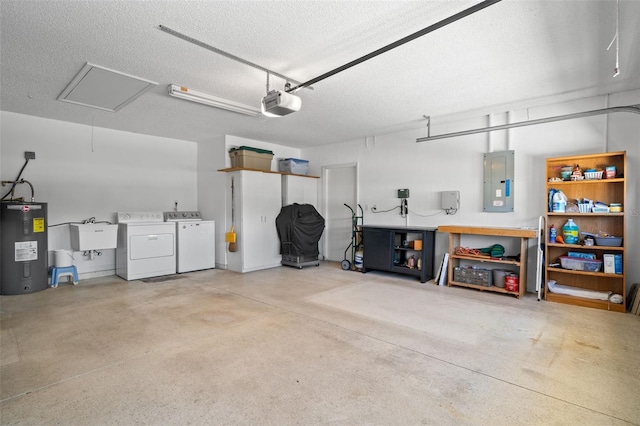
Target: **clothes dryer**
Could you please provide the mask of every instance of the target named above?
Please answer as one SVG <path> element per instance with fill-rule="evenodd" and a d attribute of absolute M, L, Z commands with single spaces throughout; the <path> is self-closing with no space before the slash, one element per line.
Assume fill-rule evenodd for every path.
<path fill-rule="evenodd" d="M 116 251 L 116 274 L 127 280 L 133 280 L 172 274 L 176 274 L 176 226 L 172 223 L 164 222 L 162 212 L 118 212 L 118 243 Z"/>

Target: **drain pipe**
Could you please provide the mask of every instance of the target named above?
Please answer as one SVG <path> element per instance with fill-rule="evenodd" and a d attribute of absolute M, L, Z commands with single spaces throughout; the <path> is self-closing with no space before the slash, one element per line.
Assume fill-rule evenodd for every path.
<path fill-rule="evenodd" d="M 613 107 L 564 115 L 562 116 L 556 116 L 539 119 L 513 123 L 508 124 L 475 129 L 425 137 L 417 138 L 416 143 L 467 135 L 494 131 L 540 124 L 598 115 L 621 112 L 628 112 L 640 114 L 640 104 L 633 105 Z"/>

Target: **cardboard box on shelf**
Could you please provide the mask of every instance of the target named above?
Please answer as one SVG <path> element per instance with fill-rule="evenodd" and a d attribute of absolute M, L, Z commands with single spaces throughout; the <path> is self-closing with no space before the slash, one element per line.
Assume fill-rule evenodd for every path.
<path fill-rule="evenodd" d="M 622 274 L 622 254 L 603 254 L 604 271 L 605 273 L 618 274 Z"/>

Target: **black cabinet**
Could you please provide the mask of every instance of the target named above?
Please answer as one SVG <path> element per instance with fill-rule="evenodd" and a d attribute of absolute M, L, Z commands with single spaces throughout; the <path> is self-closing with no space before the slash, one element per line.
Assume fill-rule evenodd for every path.
<path fill-rule="evenodd" d="M 435 228 L 414 227 L 397 227 L 363 226 L 363 244 L 364 248 L 363 265 L 363 272 L 365 273 L 371 270 L 394 272 L 418 277 L 423 284 L 434 276 L 433 264 L 435 241 Z"/>

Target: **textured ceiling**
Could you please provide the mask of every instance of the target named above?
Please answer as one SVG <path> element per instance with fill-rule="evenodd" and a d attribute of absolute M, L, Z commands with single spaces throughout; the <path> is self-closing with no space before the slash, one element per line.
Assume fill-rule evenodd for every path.
<path fill-rule="evenodd" d="M 266 74 L 160 31 L 160 24 L 300 81 L 306 81 L 478 3 L 474 1 L 28 1 L 0 1 L 0 106 L 2 110 L 134 132 L 204 142 L 225 133 L 303 148 L 422 126 L 422 115 L 440 118 L 459 113 L 485 113 L 535 105 L 549 98 L 568 99 L 640 88 L 640 1 L 620 0 L 620 75 L 614 78 L 615 48 L 606 50 L 616 31 L 616 1 L 504 1 L 350 69 L 315 84 L 314 89 L 298 92 L 302 99 L 302 111 L 280 118 L 250 117 L 168 97 L 167 84 L 175 84 L 258 107 L 266 84 Z M 128 106 L 115 113 L 60 102 L 56 99 L 86 62 L 160 83 Z M 282 89 L 284 81 L 272 77 L 270 87 Z"/>

